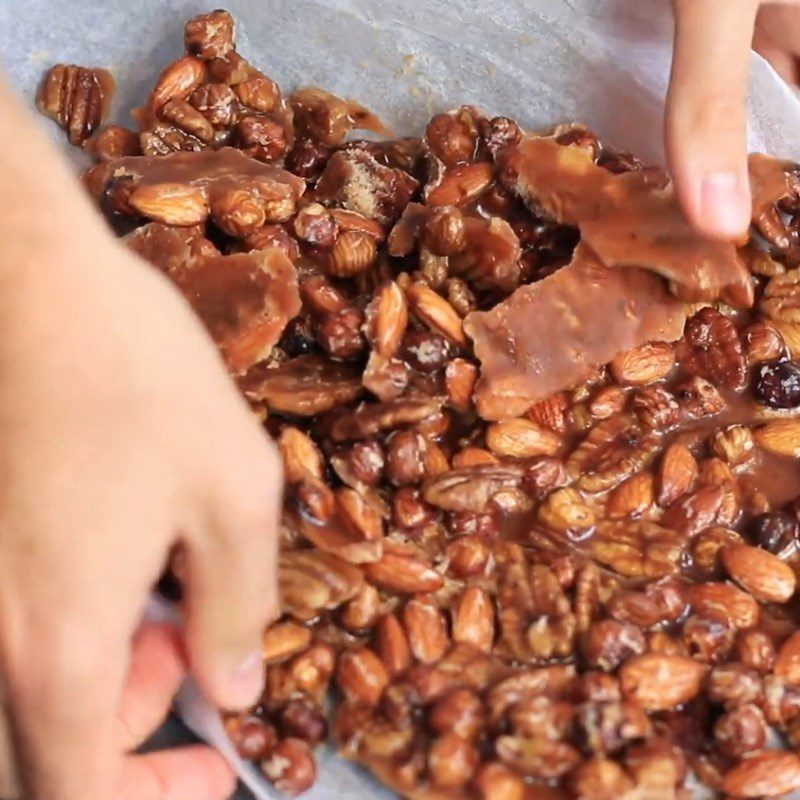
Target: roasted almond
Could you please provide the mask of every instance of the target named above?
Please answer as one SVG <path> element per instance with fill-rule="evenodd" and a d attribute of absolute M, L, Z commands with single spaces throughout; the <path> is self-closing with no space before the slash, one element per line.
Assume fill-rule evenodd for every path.
<path fill-rule="evenodd" d="M 388 614 L 380 618 L 376 627 L 376 648 L 389 676 L 394 677 L 405 671 L 412 664 L 412 656 L 408 638 L 404 629 L 394 614 Z"/>
<path fill-rule="evenodd" d="M 311 642 L 312 634 L 310 629 L 290 622 L 275 624 L 266 630 L 263 641 L 263 657 L 267 663 L 274 663 L 285 660 L 305 650 Z"/>
<path fill-rule="evenodd" d="M 782 751 L 768 751 L 744 759 L 736 766 L 724 774 L 721 784 L 721 790 L 736 798 L 753 798 L 782 796 L 800 787 L 800 757 L 793 753 Z"/>
<path fill-rule="evenodd" d="M 697 479 L 699 470 L 697 462 L 690 450 L 684 444 L 674 443 L 669 446 L 665 452 L 658 470 L 658 488 L 657 501 L 660 506 L 667 507 L 692 489 Z"/>
<path fill-rule="evenodd" d="M 610 493 L 606 503 L 606 512 L 610 518 L 620 518 L 641 516 L 649 509 L 653 502 L 654 488 L 653 476 L 649 473 L 640 473 L 628 479 L 618 486 Z"/>
<path fill-rule="evenodd" d="M 405 295 L 396 282 L 392 281 L 383 285 L 376 293 L 365 313 L 365 333 L 369 342 L 377 353 L 387 358 L 391 358 L 397 354 L 408 323 L 408 311 Z"/>
<path fill-rule="evenodd" d="M 407 594 L 415 594 L 436 591 L 442 587 L 444 578 L 431 566 L 417 557 L 396 554 L 391 552 L 384 552 L 383 557 L 377 562 L 365 565 L 365 571 L 369 580 L 382 588 L 392 591 Z"/>
<path fill-rule="evenodd" d="M 204 192 L 200 188 L 186 184 L 172 183 L 163 183 L 159 184 L 146 184 L 136 187 L 129 197 L 129 203 L 137 212 L 150 219 L 170 225 L 181 226 L 191 226 L 200 224 L 206 220 L 210 212 L 209 204 Z"/>
<path fill-rule="evenodd" d="M 440 334 L 458 346 L 465 346 L 467 342 L 461 319 L 450 303 L 425 284 L 421 283 L 414 283 L 407 288 L 406 295 L 413 315 L 432 330 Z"/>
<path fill-rule="evenodd" d="M 366 647 L 344 652 L 339 659 L 336 675 L 336 681 L 341 691 L 350 702 L 362 703 L 366 705 L 373 706 L 377 704 L 389 682 L 389 677 L 380 658 L 371 650 Z"/>
<path fill-rule="evenodd" d="M 758 622 L 760 615 L 760 607 L 752 596 L 729 584 L 709 582 L 693 586 L 690 593 L 690 601 L 693 608 L 698 614 L 721 620 L 731 627 L 739 629 L 746 629 L 754 627 Z"/>
<path fill-rule="evenodd" d="M 763 549 L 743 544 L 732 544 L 723 548 L 721 555 L 723 565 L 728 574 L 743 588 L 758 600 L 765 602 L 786 603 L 794 594 L 796 586 L 796 577 L 794 571 L 776 556 Z"/>
<path fill-rule="evenodd" d="M 800 631 L 795 631 L 781 646 L 778 651 L 774 666 L 774 672 L 778 677 L 783 678 L 786 683 L 792 686 L 800 686 Z"/>
<path fill-rule="evenodd" d="M 753 434 L 756 444 L 770 452 L 779 455 L 796 457 L 800 456 L 800 419 L 776 419 L 755 430 Z"/>
<path fill-rule="evenodd" d="M 449 644 L 449 638 L 446 621 L 440 608 L 431 601 L 414 599 L 408 602 L 403 611 L 403 621 L 411 650 L 416 659 L 425 664 L 431 664 L 437 662 L 445 653 Z"/>
<path fill-rule="evenodd" d="M 484 652 L 489 653 L 493 647 L 495 631 L 495 613 L 492 601 L 488 594 L 478 587 L 473 586 L 466 589 L 454 606 L 452 614 L 452 622 L 453 638 L 456 642 L 472 645 Z"/>
<path fill-rule="evenodd" d="M 558 452 L 562 444 L 562 439 L 558 434 L 525 418 L 519 418 L 495 423 L 489 426 L 486 433 L 486 440 L 488 448 L 498 455 L 516 458 L 527 458 L 539 456 L 551 456 Z"/>
<path fill-rule="evenodd" d="M 187 55 L 170 64 L 161 74 L 151 95 L 151 107 L 156 113 L 168 102 L 172 100 L 185 100 L 204 81 L 206 73 L 206 66 L 200 59 Z"/>
<path fill-rule="evenodd" d="M 707 666 L 690 658 L 674 655 L 645 654 L 631 659 L 623 664 L 619 672 L 620 686 L 624 696 L 640 705 L 649 711 L 663 711 L 675 708 L 691 700 L 699 694 Z"/>
<path fill-rule="evenodd" d="M 623 353 L 614 358 L 610 366 L 612 374 L 619 383 L 634 385 L 643 385 L 652 383 L 666 377 L 675 366 L 675 355 L 673 346 L 666 342 L 650 342 Z"/>
<path fill-rule="evenodd" d="M 470 202 L 487 190 L 494 180 L 494 169 L 491 164 L 482 162 L 459 165 L 446 172 L 441 182 L 428 193 L 426 200 L 429 206 L 460 206 Z"/>

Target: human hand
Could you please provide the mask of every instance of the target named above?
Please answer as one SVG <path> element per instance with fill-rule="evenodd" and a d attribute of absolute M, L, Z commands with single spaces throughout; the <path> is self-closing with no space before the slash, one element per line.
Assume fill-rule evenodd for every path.
<path fill-rule="evenodd" d="M 673 0 L 676 22 L 676 34 L 666 118 L 667 155 L 679 198 L 688 218 L 703 233 L 719 239 L 737 239 L 745 233 L 749 224 L 751 203 L 746 156 L 746 99 L 751 45 L 755 45 L 786 78 L 792 76 L 789 67 L 794 64 L 793 52 L 800 52 L 800 4 L 796 0 L 780 3 L 762 3 L 757 0 Z"/>
<path fill-rule="evenodd" d="M 261 642 L 264 626 L 277 612 L 276 567 L 277 527 L 282 479 L 277 455 L 226 375 L 214 347 L 187 306 L 163 278 L 113 240 L 71 184 L 46 201 L 71 208 L 67 224 L 56 214 L 30 232 L 20 227 L 38 211 L 28 203 L 15 232 L 7 231 L 0 265 L 3 287 L 0 304 L 0 465 L 3 491 L 0 507 L 0 662 L 27 798 L 55 800 L 102 800 L 127 796 L 120 788 L 148 763 L 166 771 L 186 763 L 182 755 L 152 757 L 150 762 L 127 761 L 115 719 L 131 657 L 131 641 L 149 592 L 176 541 L 184 545 L 188 569 L 186 641 L 189 664 L 204 693 L 221 708 L 243 708 L 257 700 L 262 684 Z M 147 692 L 142 687 L 137 703 L 148 709 Z M 161 710 L 166 695 L 153 685 Z M 163 796 L 195 798 L 188 790 Z M 53 164 L 49 192 L 60 173 Z M 193 778 L 171 775 L 176 784 Z"/>

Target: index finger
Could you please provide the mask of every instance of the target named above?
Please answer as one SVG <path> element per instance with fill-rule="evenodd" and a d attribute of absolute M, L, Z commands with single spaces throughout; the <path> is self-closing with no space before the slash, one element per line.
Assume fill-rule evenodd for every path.
<path fill-rule="evenodd" d="M 666 141 L 668 158 L 679 199 L 688 219 L 697 229 L 711 237 L 727 240 L 739 239 L 747 230 L 752 210 L 746 156 L 746 98 L 753 29 L 758 3 L 754 0 L 675 0 L 675 42 L 666 117 Z"/>

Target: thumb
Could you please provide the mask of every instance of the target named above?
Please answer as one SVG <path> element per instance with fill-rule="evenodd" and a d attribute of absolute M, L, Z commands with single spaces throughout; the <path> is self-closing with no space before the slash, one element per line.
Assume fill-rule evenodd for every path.
<path fill-rule="evenodd" d="M 53 625 L 33 626 L 22 636 L 15 637 L 13 657 L 4 652 L 4 675 L 14 738 L 26 797 L 32 800 L 106 800 L 112 795 L 121 757 L 115 723 L 127 658 L 128 643 L 120 619 L 105 627 L 95 615 L 62 612 L 57 619 L 51 615 Z"/>
<path fill-rule="evenodd" d="M 758 3 L 754 0 L 675 0 L 675 43 L 666 114 L 666 141 L 668 158 L 679 199 L 689 221 L 701 232 L 715 238 L 733 240 L 742 236 L 748 228 L 751 212 L 751 204 L 746 155 L 746 96 L 753 30 Z"/>

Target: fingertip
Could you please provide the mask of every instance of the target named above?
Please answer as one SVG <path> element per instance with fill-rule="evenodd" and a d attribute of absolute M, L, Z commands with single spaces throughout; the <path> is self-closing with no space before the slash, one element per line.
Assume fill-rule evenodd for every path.
<path fill-rule="evenodd" d="M 749 227 L 751 212 L 751 195 L 747 176 L 734 171 L 716 170 L 690 178 L 691 184 L 682 194 L 684 209 L 690 221 L 699 232 L 711 238 L 727 241 L 738 241 L 745 235 Z"/>
<path fill-rule="evenodd" d="M 238 711 L 247 709 L 257 704 L 263 693 L 265 681 L 265 671 L 262 653 L 254 650 L 239 661 L 229 665 L 222 659 L 216 658 L 213 665 L 206 668 L 197 662 L 193 667 L 192 671 L 202 692 L 210 702 L 219 708 L 230 711 Z"/>

